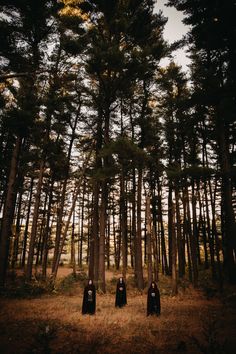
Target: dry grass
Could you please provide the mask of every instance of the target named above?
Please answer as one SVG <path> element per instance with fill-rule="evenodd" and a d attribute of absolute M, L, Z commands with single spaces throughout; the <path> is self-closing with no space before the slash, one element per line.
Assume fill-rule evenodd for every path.
<path fill-rule="evenodd" d="M 0 353 L 17 353 L 112 353 L 116 354 L 121 353 L 209 353 L 213 354 L 230 353 L 230 345 L 236 345 L 234 337 L 235 325 L 235 307 L 224 306 L 218 299 L 207 300 L 200 291 L 189 288 L 175 298 L 162 294 L 161 300 L 162 312 L 160 317 L 146 317 L 146 293 L 140 294 L 128 286 L 128 305 L 122 309 L 114 309 L 114 285 L 110 284 L 110 294 L 97 294 L 97 311 L 95 316 L 81 316 L 82 292 L 81 284 L 78 282 L 72 293 L 64 295 L 46 295 L 40 298 L 28 299 L 0 299 L 0 340 L 1 344 Z M 207 336 L 214 339 L 218 351 L 210 351 L 211 347 L 210 338 L 204 338 L 203 330 L 207 333 L 206 327 L 210 327 L 212 323 L 217 324 Z M 223 350 L 223 343 L 228 335 L 228 341 Z M 162 278 L 162 287 L 165 282 Z M 166 280 L 166 289 L 169 285 Z"/>

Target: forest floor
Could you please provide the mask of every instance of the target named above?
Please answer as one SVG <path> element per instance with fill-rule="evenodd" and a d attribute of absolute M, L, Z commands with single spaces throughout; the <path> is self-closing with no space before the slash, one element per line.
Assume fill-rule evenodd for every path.
<path fill-rule="evenodd" d="M 83 288 L 85 281 L 82 277 L 72 282 L 71 269 L 65 267 L 60 269 L 59 277 L 61 282 L 53 293 L 38 294 L 31 292 L 29 297 L 20 292 L 1 294 L 0 303 L 0 354 L 23 353 L 89 353 L 93 354 L 124 353 L 159 353 L 163 354 L 180 353 L 205 353 L 212 354 L 235 353 L 236 343 L 236 288 L 232 288 L 220 297 L 214 289 L 196 290 L 189 286 L 181 286 L 178 295 L 173 298 L 170 294 L 171 285 L 169 277 L 160 277 L 159 287 L 161 294 L 161 317 L 146 317 L 146 291 L 141 293 L 134 289 L 131 276 L 127 282 L 127 307 L 118 310 L 114 306 L 115 287 L 118 274 L 107 272 L 107 294 L 97 294 L 97 310 L 94 316 L 82 316 L 81 312 Z"/>

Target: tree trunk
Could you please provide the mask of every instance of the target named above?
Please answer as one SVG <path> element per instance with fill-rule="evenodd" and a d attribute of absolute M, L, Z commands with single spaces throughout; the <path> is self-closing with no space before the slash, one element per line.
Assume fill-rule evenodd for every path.
<path fill-rule="evenodd" d="M 172 204 L 172 214 L 171 212 L 172 218 L 173 219 L 168 221 L 171 222 L 172 232 L 171 231 L 172 237 L 172 294 L 173 296 L 177 295 L 178 291 L 178 286 L 177 267 L 177 246 L 176 242 L 175 223 L 175 207 L 173 201 Z"/>
<path fill-rule="evenodd" d="M 95 180 L 93 183 L 93 202 L 92 223 L 90 243 L 89 249 L 90 247 L 89 264 L 89 279 L 93 279 L 96 283 L 98 280 L 98 249 L 99 225 L 98 227 L 99 219 L 99 211 L 98 213 L 99 207 L 99 182 Z"/>
<path fill-rule="evenodd" d="M 71 237 L 71 263 L 73 271 L 73 276 L 76 277 L 76 270 L 75 253 L 75 211 L 74 209 L 73 216 L 72 228 Z"/>
<path fill-rule="evenodd" d="M 26 252 L 27 246 L 28 232 L 29 222 L 31 207 L 31 203 L 32 199 L 33 191 L 34 178 L 31 178 L 30 191 L 29 195 L 28 208 L 27 212 L 26 221 L 24 232 L 23 245 L 23 251 L 21 265 L 24 269 L 25 265 Z"/>
<path fill-rule="evenodd" d="M 190 250 L 190 245 L 189 238 L 190 240 L 189 232 L 191 232 L 191 228 L 190 230 L 191 225 L 189 226 L 188 214 L 187 209 L 187 201 L 185 189 L 187 187 L 184 187 L 183 192 L 183 214 L 184 212 L 183 219 L 183 237 L 186 241 L 187 245 L 187 253 L 188 267 L 189 279 L 191 283 L 193 279 L 192 270 L 192 264 Z"/>
<path fill-rule="evenodd" d="M 8 264 L 9 248 L 11 233 L 11 229 L 13 220 L 15 205 L 15 187 L 17 172 L 18 161 L 22 142 L 22 138 L 18 137 L 13 151 L 9 176 L 8 181 L 7 193 L 4 207 L 0 243 L 0 286 L 3 286 L 5 283 Z"/>
<path fill-rule="evenodd" d="M 146 223 L 147 233 L 146 231 L 147 239 L 147 259 L 148 277 L 148 284 L 150 285 L 153 279 L 152 274 L 152 254 L 151 235 L 152 230 L 151 223 L 151 216 L 150 201 L 150 197 L 148 194 L 146 197 Z"/>
<path fill-rule="evenodd" d="M 218 278 L 220 290 L 220 292 L 223 288 L 223 280 L 222 267 L 220 259 L 220 245 L 218 233 L 216 223 L 216 217 L 215 219 L 216 214 L 215 203 L 215 199 L 213 199 L 213 195 L 210 180 L 209 183 L 209 188 L 211 201 L 212 219 L 212 234 L 215 240 L 215 247 L 216 251 L 217 265 Z M 216 193 L 217 187 L 217 182 L 216 180 L 215 191 Z"/>
<path fill-rule="evenodd" d="M 20 225 L 21 221 L 21 215 L 22 197 L 23 195 L 22 184 L 20 190 L 19 195 L 17 212 L 16 223 L 15 239 L 14 237 L 13 251 L 12 260 L 11 266 L 14 271 L 15 268 L 16 263 L 17 265 L 18 255 L 19 242 L 21 227 Z"/>
<path fill-rule="evenodd" d="M 43 210 L 41 218 L 40 232 L 39 233 L 37 249 L 36 260 L 35 265 L 37 266 L 40 264 L 42 264 L 43 243 L 44 240 L 43 239 L 45 231 L 46 221 L 46 210 L 48 202 L 48 192 L 47 190 L 43 206 Z"/>
<path fill-rule="evenodd" d="M 143 271 L 142 262 L 142 243 L 141 222 L 141 210 L 142 190 L 142 168 L 138 168 L 138 177 L 137 198 L 137 231 L 135 240 L 136 244 L 135 249 L 136 253 L 135 254 L 135 264 L 137 280 L 137 286 L 139 290 L 142 290 L 144 287 Z"/>
<path fill-rule="evenodd" d="M 208 254 L 207 245 L 207 241 L 206 224 L 205 215 L 203 207 L 203 203 L 201 199 L 200 190 L 198 190 L 199 208 L 199 232 L 201 229 L 202 235 L 203 244 L 204 254 L 204 268 L 207 269 L 209 268 Z M 204 189 L 205 187 L 205 182 L 203 187 Z"/>
<path fill-rule="evenodd" d="M 223 246 L 225 250 L 224 255 L 224 263 L 228 278 L 231 283 L 236 283 L 236 268 L 234 251 L 236 248 L 236 226 L 234 213 L 232 201 L 232 184 L 230 172 L 231 171 L 230 164 L 229 150 L 227 145 L 226 138 L 226 132 L 223 117 L 226 112 L 222 112 L 222 114 L 217 117 L 217 127 L 219 150 L 219 158 L 222 174 L 222 195 L 223 211 L 224 229 L 224 233 Z"/>
<path fill-rule="evenodd" d="M 106 222 L 107 216 L 106 218 L 107 199 L 108 197 L 107 182 L 103 180 L 102 185 L 101 205 L 100 212 L 100 226 L 99 251 L 99 287 L 102 291 L 104 293 L 106 292 L 105 275 L 105 240 Z"/>
<path fill-rule="evenodd" d="M 130 246 L 132 250 L 131 259 L 134 261 L 132 262 L 131 260 L 131 263 L 133 263 L 135 271 L 135 276 L 137 279 L 136 268 L 136 263 L 135 265 L 136 259 L 135 260 L 136 256 L 136 172 L 135 168 L 133 168 L 132 173 L 132 187 L 131 206 L 132 210 L 131 223 L 131 246 Z"/>
<path fill-rule="evenodd" d="M 195 192 L 195 183 L 193 177 L 192 179 L 192 217 L 193 229 L 193 233 L 194 243 L 196 248 L 196 252 L 198 264 L 201 264 L 200 252 L 199 245 L 199 235 L 197 219 L 197 214 L 196 210 L 197 204 L 197 195 Z"/>
<path fill-rule="evenodd" d="M 177 240 L 178 260 L 178 273 L 179 277 L 183 277 L 185 273 L 185 249 L 184 242 L 182 237 L 181 226 L 180 210 L 179 199 L 180 201 L 179 194 L 179 188 L 176 184 L 175 189 L 175 201 L 176 205 L 175 209 L 176 213 L 176 221 L 177 225 L 176 230 L 177 228 Z M 174 259 L 172 256 L 172 260 Z"/>
<path fill-rule="evenodd" d="M 172 182 L 170 178 L 169 182 L 168 201 L 168 250 L 169 268 L 169 275 L 171 275 L 172 269 L 172 235 L 173 229 L 172 225 L 173 215 L 173 210 L 172 206 L 173 202 L 172 191 Z"/>
<path fill-rule="evenodd" d="M 44 232 L 43 243 L 42 263 L 42 277 L 45 281 L 47 274 L 47 267 L 48 255 L 50 236 L 51 233 L 50 226 L 51 210 L 53 198 L 53 193 L 54 181 L 52 177 L 49 195 L 48 207 L 46 219 L 46 223 Z"/>
<path fill-rule="evenodd" d="M 197 287 L 198 283 L 198 276 L 197 257 L 197 248 L 196 239 L 194 236 L 191 225 L 191 218 L 189 200 L 188 187 L 186 187 L 185 189 L 185 193 L 187 212 L 187 223 L 189 239 L 189 245 L 191 258 L 192 268 L 192 278 L 194 287 Z"/>
<path fill-rule="evenodd" d="M 215 261 L 214 254 L 214 241 L 213 236 L 211 231 L 210 218 L 209 211 L 208 194 L 206 181 L 205 180 L 204 187 L 205 205 L 206 209 L 206 213 L 207 231 L 209 243 L 210 253 L 211 266 L 212 276 L 213 279 L 216 279 Z"/>
<path fill-rule="evenodd" d="M 127 263 L 127 217 L 125 205 L 125 184 L 124 169 L 122 165 L 122 169 L 120 179 L 120 223 L 121 223 L 120 227 L 121 231 L 122 247 L 122 272 L 124 279 L 126 279 Z"/>
<path fill-rule="evenodd" d="M 107 268 L 109 271 L 110 267 L 110 238 L 111 226 L 110 221 L 111 223 L 110 212 L 109 210 L 109 215 L 107 219 L 107 226 L 106 231 L 107 229 L 106 236 L 106 252 Z"/>
<path fill-rule="evenodd" d="M 29 251 L 27 263 L 26 274 L 26 280 L 29 281 L 31 280 L 34 254 L 35 244 L 37 233 L 37 228 L 39 209 L 41 192 L 43 181 L 44 166 L 44 162 L 42 159 L 40 163 L 40 168 L 38 181 L 36 194 L 35 196 L 35 200 L 33 216 L 31 235 L 29 247 Z"/>
<path fill-rule="evenodd" d="M 115 267 L 117 271 L 119 268 L 119 259 L 120 255 L 118 253 L 118 242 L 116 234 L 116 228 L 115 219 L 116 215 L 115 204 L 115 199 L 114 194 L 113 192 L 112 201 L 112 226 L 114 243 L 114 255 Z"/>
<path fill-rule="evenodd" d="M 166 247 L 165 240 L 165 232 L 163 218 L 162 212 L 162 208 L 161 189 L 160 183 L 158 180 L 158 210 L 159 212 L 158 217 L 160 225 L 161 231 L 160 229 L 161 235 L 161 249 L 162 269 L 162 273 L 168 275 L 169 275 L 169 269 L 167 259 Z"/>

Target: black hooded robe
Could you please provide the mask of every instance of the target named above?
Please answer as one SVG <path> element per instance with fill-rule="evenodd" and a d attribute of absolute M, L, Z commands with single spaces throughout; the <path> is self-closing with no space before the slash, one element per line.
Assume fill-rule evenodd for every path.
<path fill-rule="evenodd" d="M 154 283 L 155 285 L 153 289 L 152 284 L 151 285 L 148 290 L 147 303 L 147 316 L 151 315 L 155 315 L 159 316 L 160 314 L 161 307 L 160 304 L 160 294 L 156 284 Z"/>
<path fill-rule="evenodd" d="M 121 283 L 119 278 L 119 282 L 118 280 L 116 290 L 116 295 L 115 306 L 120 308 L 126 305 L 127 304 L 126 291 L 126 286 L 124 281 L 123 278 Z"/>
<path fill-rule="evenodd" d="M 95 314 L 96 308 L 96 290 L 94 285 L 93 284 L 89 284 L 85 287 L 84 291 L 82 309 L 82 314 Z"/>

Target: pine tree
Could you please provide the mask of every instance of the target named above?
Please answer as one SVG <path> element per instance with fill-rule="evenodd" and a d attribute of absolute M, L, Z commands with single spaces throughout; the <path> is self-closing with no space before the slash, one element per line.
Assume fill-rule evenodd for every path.
<path fill-rule="evenodd" d="M 214 134 L 213 138 L 219 147 L 217 151 L 218 159 L 221 170 L 222 228 L 224 251 L 224 261 L 229 280 L 235 283 L 235 261 L 234 257 L 235 239 L 235 217 L 232 200 L 232 171 L 230 137 L 234 135 L 235 127 L 234 123 L 235 111 L 235 99 L 236 73 L 234 63 L 236 54 L 235 45 L 235 25 L 233 14 L 236 8 L 235 2 L 231 0 L 224 4 L 221 2 L 211 2 L 206 5 L 204 1 L 187 1 L 170 0 L 168 4 L 174 6 L 179 10 L 185 13 L 184 23 L 191 25 L 191 30 L 189 34 L 190 48 L 195 56 L 201 57 L 201 66 L 200 77 L 196 77 L 199 72 L 199 68 L 198 63 L 193 70 L 193 76 L 195 79 L 197 90 L 194 95 L 195 101 L 207 107 L 210 116 L 214 127 Z"/>

